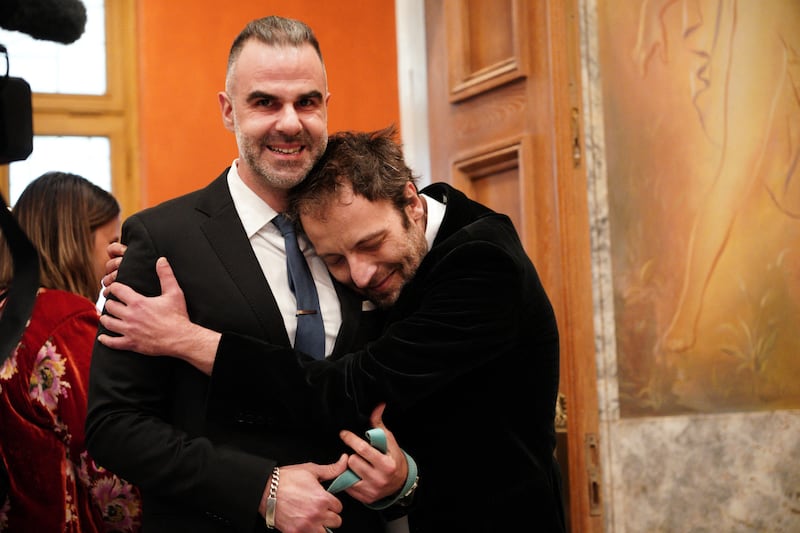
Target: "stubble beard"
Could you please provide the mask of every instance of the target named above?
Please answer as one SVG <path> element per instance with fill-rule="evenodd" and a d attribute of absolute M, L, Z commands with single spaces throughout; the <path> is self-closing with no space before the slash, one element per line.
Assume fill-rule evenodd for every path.
<path fill-rule="evenodd" d="M 311 158 L 294 161 L 280 162 L 276 164 L 269 162 L 268 157 L 261 157 L 265 152 L 270 154 L 269 143 L 265 138 L 256 145 L 237 131 L 237 136 L 245 162 L 262 181 L 267 187 L 288 190 L 301 182 L 307 175 L 315 163 L 323 154 L 327 145 L 327 134 L 316 146 L 305 142 L 306 150 L 312 149 Z"/>
<path fill-rule="evenodd" d="M 394 266 L 397 273 L 401 276 L 401 284 L 395 289 L 391 291 L 382 293 L 374 293 L 367 291 L 368 298 L 380 308 L 386 309 L 394 305 L 397 301 L 403 289 L 415 276 L 421 263 L 428 251 L 428 247 L 424 232 L 419 230 L 416 226 L 412 226 L 407 233 L 406 245 L 406 250 L 403 261 Z"/>

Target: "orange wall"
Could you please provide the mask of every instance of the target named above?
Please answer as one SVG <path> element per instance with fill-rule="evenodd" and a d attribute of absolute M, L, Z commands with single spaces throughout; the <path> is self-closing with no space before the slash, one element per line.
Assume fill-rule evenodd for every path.
<path fill-rule="evenodd" d="M 394 123 L 399 126 L 394 0 L 297 0 L 279 2 L 272 0 L 229 0 L 223 3 L 207 0 L 140 0 L 138 4 L 139 62 L 140 160 L 143 208 L 206 185 L 236 158 L 237 151 L 233 135 L 223 127 L 216 95 L 223 88 L 228 51 L 234 38 L 249 20 L 273 14 L 304 20 L 315 31 L 325 60 L 331 97 L 329 108 L 329 132 L 346 129 L 373 130 Z"/>

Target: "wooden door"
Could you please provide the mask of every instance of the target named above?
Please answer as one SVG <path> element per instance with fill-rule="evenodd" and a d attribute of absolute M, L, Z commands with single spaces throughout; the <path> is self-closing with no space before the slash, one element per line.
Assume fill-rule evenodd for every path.
<path fill-rule="evenodd" d="M 561 339 L 561 400 L 557 420 L 559 435 L 558 457 L 563 471 L 570 530 L 574 532 L 602 531 L 599 459 L 597 436 L 598 420 L 593 327 L 593 307 L 586 177 L 582 162 L 581 111 L 577 0 L 427 0 L 425 9 L 427 46 L 432 181 L 448 181 L 483 204 L 511 217 L 556 309 Z"/>

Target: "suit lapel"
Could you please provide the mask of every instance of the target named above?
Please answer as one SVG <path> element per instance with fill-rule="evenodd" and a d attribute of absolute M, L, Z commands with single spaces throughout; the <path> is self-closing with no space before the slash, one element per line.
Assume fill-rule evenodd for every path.
<path fill-rule="evenodd" d="M 208 216 L 201 228 L 218 257 L 256 317 L 264 332 L 264 340 L 272 343 L 286 346 L 290 345 L 279 309 L 271 290 L 251 246 L 235 208 L 227 186 L 226 171 L 205 190 L 198 203 L 197 209 Z"/>

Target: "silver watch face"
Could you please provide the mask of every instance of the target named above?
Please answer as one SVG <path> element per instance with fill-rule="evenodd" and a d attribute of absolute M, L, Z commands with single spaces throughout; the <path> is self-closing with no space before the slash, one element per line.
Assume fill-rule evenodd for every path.
<path fill-rule="evenodd" d="M 399 499 L 397 503 L 401 505 L 407 505 L 410 501 L 412 496 L 416 489 L 418 485 L 419 478 L 418 475 L 414 482 L 407 492 Z"/>
<path fill-rule="evenodd" d="M 407 497 L 409 496 L 414 492 L 417 487 L 419 479 L 419 477 L 417 477 L 411 487 L 403 496 L 403 497 Z"/>

